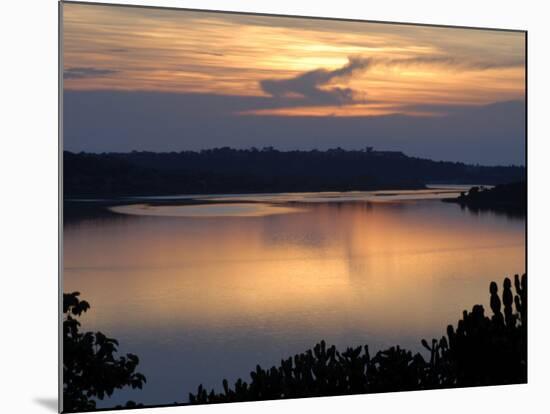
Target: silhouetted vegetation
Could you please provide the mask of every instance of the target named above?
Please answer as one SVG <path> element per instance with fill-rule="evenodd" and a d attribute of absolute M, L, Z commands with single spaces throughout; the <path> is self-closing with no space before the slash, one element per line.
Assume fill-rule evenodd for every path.
<path fill-rule="evenodd" d="M 128 386 L 141 389 L 146 380 L 143 374 L 135 372 L 139 361 L 138 356 L 130 354 L 116 358 L 118 343 L 115 339 L 109 338 L 100 332 L 79 332 L 80 323 L 76 318 L 91 307 L 88 302 L 79 299 L 79 291 L 63 295 L 63 408 L 63 412 L 87 411 L 96 409 L 96 399 L 102 400 L 107 396 L 111 396 L 115 390 Z M 132 401 L 128 401 L 124 407 L 130 408 L 141 406 Z"/>
<path fill-rule="evenodd" d="M 223 379 L 223 392 L 208 391 L 200 385 L 196 394 L 189 394 L 189 402 L 195 404 L 339 395 L 489 385 L 523 383 L 527 382 L 527 279 L 525 274 L 520 279 L 517 274 L 514 278 L 515 296 L 512 292 L 512 282 L 508 277 L 504 280 L 501 300 L 496 282 L 490 284 L 490 306 L 493 314 L 490 318 L 485 316 L 483 306 L 475 305 L 470 313 L 465 311 L 456 328 L 449 324 L 446 336 L 430 341 L 422 340 L 422 344 L 429 352 L 429 359 L 396 346 L 377 353 L 371 358 L 368 346 L 347 349 L 342 352 L 322 341 L 312 349 L 281 361 L 280 365 L 265 369 L 258 366 L 251 373 L 249 383 L 239 378 L 232 387 Z"/>
<path fill-rule="evenodd" d="M 457 198 L 445 199 L 442 201 L 459 203 L 460 205 L 465 206 L 472 210 L 493 210 L 520 214 L 525 215 L 527 208 L 527 186 L 526 181 L 498 185 L 493 188 L 485 188 L 476 186 L 471 188 L 467 193 L 463 193 Z"/>
<path fill-rule="evenodd" d="M 464 311 L 456 327 L 448 325 L 446 336 L 431 341 L 421 340 L 422 345 L 429 351 L 427 360 L 422 355 L 395 346 L 371 356 L 367 345 L 340 351 L 334 346 L 327 346 L 323 340 L 311 349 L 281 361 L 280 365 L 265 370 L 258 365 L 250 374 L 250 381 L 246 382 L 239 378 L 232 387 L 224 378 L 222 392 L 208 391 L 200 385 L 195 394 L 189 393 L 189 403 L 196 404 L 247 401 L 405 391 L 459 387 L 527 383 L 527 278 L 525 273 L 521 278 L 516 274 L 513 281 L 505 277 L 500 297 L 497 284 L 493 282 L 489 285 L 491 317 L 485 316 L 483 305 L 475 305 L 470 312 Z M 96 399 L 101 400 L 123 387 L 141 388 L 146 380 L 142 374 L 135 372 L 140 359 L 133 354 L 115 358 L 118 342 L 98 332 L 79 332 L 80 324 L 76 318 L 89 309 L 89 303 L 79 299 L 79 292 L 64 294 L 63 309 L 63 394 L 64 412 L 96 410 Z M 114 408 L 133 408 L 144 406 L 129 400 L 126 405 Z"/>
<path fill-rule="evenodd" d="M 490 185 L 521 180 L 525 178 L 525 168 L 512 166 L 489 167 L 450 162 L 439 162 L 407 156 L 401 152 L 389 151 L 376 151 L 371 148 L 359 151 L 350 151 L 339 148 L 323 151 L 279 151 L 272 148 L 239 150 L 225 147 L 207 150 L 160 153 L 149 152 L 107 153 L 97 154 L 64 152 L 64 197 L 138 195 L 224 193 L 319 191 L 335 191 L 422 188 L 428 183 L 456 183 L 473 182 Z"/>

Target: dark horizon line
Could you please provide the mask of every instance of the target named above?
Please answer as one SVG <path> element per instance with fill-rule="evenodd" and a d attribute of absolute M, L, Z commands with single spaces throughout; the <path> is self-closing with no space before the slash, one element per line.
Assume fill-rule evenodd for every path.
<path fill-rule="evenodd" d="M 313 148 L 311 149 L 292 149 L 284 150 L 278 149 L 272 146 L 239 148 L 227 146 L 221 147 L 213 147 L 198 149 L 189 149 L 157 151 L 142 149 L 135 149 L 124 151 L 111 151 L 75 150 L 63 149 L 63 153 L 67 153 L 87 155 L 117 155 L 138 153 L 142 153 L 160 155 L 172 154 L 193 153 L 199 154 L 205 152 L 219 150 L 225 150 L 249 152 L 268 152 L 270 151 L 282 153 L 302 152 L 306 153 L 313 152 L 317 152 L 326 153 L 330 151 L 368 153 L 367 149 L 369 146 L 359 149 L 348 149 L 337 147 L 322 149 Z M 491 165 L 475 163 L 470 163 L 462 161 L 455 161 L 440 159 L 434 159 L 426 157 L 409 155 L 403 151 L 397 150 L 389 150 L 372 148 L 372 153 L 401 154 L 405 157 L 413 159 L 428 160 L 434 162 L 440 162 L 460 164 L 469 166 L 488 167 L 505 167 L 526 168 L 525 164 L 495 164 Z"/>

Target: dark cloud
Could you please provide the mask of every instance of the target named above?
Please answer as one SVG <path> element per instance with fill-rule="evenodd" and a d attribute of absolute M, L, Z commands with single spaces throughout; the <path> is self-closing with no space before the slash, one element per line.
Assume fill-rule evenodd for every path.
<path fill-rule="evenodd" d="M 112 48 L 107 50 L 109 51 L 107 52 L 116 53 L 126 53 L 130 51 L 129 49 L 125 48 Z"/>
<path fill-rule="evenodd" d="M 268 79 L 260 82 L 260 86 L 263 91 L 275 98 L 288 100 L 297 98 L 301 100 L 300 104 L 313 105 L 341 105 L 355 103 L 365 100 L 358 97 L 358 92 L 348 88 L 333 87 L 324 89 L 322 88 L 335 79 L 341 79 L 350 77 L 355 73 L 367 69 L 371 61 L 369 58 L 349 57 L 347 64 L 340 68 L 334 70 L 320 69 L 309 71 L 292 78 L 284 79 Z"/>
<path fill-rule="evenodd" d="M 75 67 L 64 70 L 64 79 L 75 79 L 92 78 L 110 75 L 119 72 L 116 70 L 105 69 L 101 69 L 90 67 Z"/>
<path fill-rule="evenodd" d="M 463 58 L 440 55 L 431 55 L 409 58 L 399 58 L 395 59 L 352 56 L 348 57 L 348 64 L 334 70 L 329 70 L 321 68 L 305 72 L 294 77 L 285 79 L 268 79 L 260 81 L 260 86 L 262 90 L 273 98 L 273 107 L 291 107 L 299 105 L 308 106 L 320 106 L 341 105 L 361 103 L 367 103 L 365 98 L 368 91 L 358 91 L 350 88 L 332 87 L 327 87 L 332 80 L 351 78 L 355 73 L 367 71 L 374 66 L 410 66 L 427 64 L 432 65 L 442 65 L 452 70 L 462 71 L 467 70 L 484 70 L 494 68 L 516 67 L 525 64 L 522 60 L 512 59 L 500 62 L 474 61 Z"/>

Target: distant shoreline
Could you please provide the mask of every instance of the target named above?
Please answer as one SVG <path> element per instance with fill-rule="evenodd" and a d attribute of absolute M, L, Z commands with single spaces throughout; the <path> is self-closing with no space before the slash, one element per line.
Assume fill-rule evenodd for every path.
<path fill-rule="evenodd" d="M 254 149 L 240 150 L 229 148 L 219 148 L 200 152 L 161 153 L 141 152 L 96 154 L 63 152 L 63 186 L 65 198 L 105 198 L 139 196 L 143 194 L 161 196 L 173 194 L 240 194 L 306 192 L 385 191 L 427 189 L 426 183 L 445 183 L 449 184 L 476 183 L 484 185 L 496 185 L 525 179 L 525 168 L 512 166 L 483 166 L 416 158 L 397 151 L 378 151 L 370 149 L 349 151 L 337 148 L 325 151 L 280 151 L 268 148 L 263 150 Z"/>
<path fill-rule="evenodd" d="M 310 192 L 257 193 L 194 194 L 190 195 L 180 194 L 176 195 L 115 197 L 89 198 L 65 198 L 63 205 L 63 215 L 67 222 L 84 218 L 105 218 L 120 214 L 133 206 L 143 205 L 147 208 L 201 206 L 232 205 L 240 206 L 245 205 L 300 206 L 325 204 L 394 202 L 428 200 L 441 200 L 441 195 L 453 193 L 457 195 L 460 190 L 467 188 L 446 188 L 443 184 L 440 188 L 427 188 L 400 190 L 392 189 L 384 190 L 350 191 Z M 162 215 L 160 214 L 147 214 L 151 215 Z"/>
<path fill-rule="evenodd" d="M 442 199 L 443 202 L 456 203 L 462 207 L 466 207 L 473 211 L 489 210 L 500 211 L 520 215 L 525 215 L 527 210 L 527 186 L 525 180 L 520 182 L 498 185 L 493 188 L 488 189 L 478 186 L 474 186 L 468 191 L 455 198 L 446 198 Z"/>

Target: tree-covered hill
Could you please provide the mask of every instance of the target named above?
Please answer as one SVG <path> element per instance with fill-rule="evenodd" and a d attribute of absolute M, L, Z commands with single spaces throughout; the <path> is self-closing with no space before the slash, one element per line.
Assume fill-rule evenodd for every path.
<path fill-rule="evenodd" d="M 378 151 L 370 149 L 349 151 L 338 148 L 325 151 L 279 151 L 272 148 L 239 150 L 225 147 L 207 150 L 157 153 L 151 152 L 107 153 L 96 154 L 64 152 L 64 196 L 69 197 L 87 195 L 109 195 L 227 193 L 314 191 L 336 191 L 419 188 L 429 183 L 471 183 L 493 185 L 525 179 L 525 168 L 516 166 L 479 166 L 410 157 L 400 152 Z"/>

